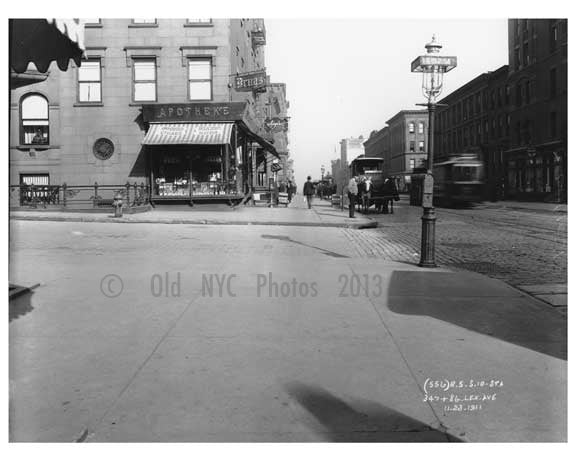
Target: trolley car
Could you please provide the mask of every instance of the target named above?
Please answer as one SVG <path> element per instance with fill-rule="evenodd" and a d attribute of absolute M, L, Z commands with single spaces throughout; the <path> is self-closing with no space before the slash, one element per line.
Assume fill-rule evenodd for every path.
<path fill-rule="evenodd" d="M 434 164 L 434 196 L 439 205 L 447 206 L 469 204 L 482 201 L 484 182 L 484 167 L 483 163 L 476 154 L 457 154 L 450 157 L 448 160 Z"/>

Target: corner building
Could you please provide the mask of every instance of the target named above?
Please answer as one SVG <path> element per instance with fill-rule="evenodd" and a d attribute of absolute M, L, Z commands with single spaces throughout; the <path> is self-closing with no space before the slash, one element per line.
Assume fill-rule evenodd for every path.
<path fill-rule="evenodd" d="M 117 185 L 131 183 L 146 184 L 152 202 L 167 201 L 225 200 L 240 197 L 254 185 L 258 159 L 279 155 L 273 144 L 262 136 L 263 119 L 255 113 L 266 93 L 266 78 L 261 87 L 249 91 L 235 84 L 237 76 L 252 73 L 257 77 L 265 71 L 265 30 L 263 19 L 94 19 L 85 26 L 86 59 L 67 73 L 56 72 L 53 62 L 47 80 L 11 91 L 10 118 L 10 184 L 20 184 Z"/>

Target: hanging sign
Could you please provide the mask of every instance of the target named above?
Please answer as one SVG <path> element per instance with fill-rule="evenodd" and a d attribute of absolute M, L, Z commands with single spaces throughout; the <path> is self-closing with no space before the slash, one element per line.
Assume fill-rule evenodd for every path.
<path fill-rule="evenodd" d="M 269 118 L 265 119 L 264 126 L 266 131 L 274 133 L 288 130 L 288 118 L 273 117 L 275 118 Z"/>
<path fill-rule="evenodd" d="M 266 83 L 267 77 L 265 71 L 259 71 L 255 72 L 243 74 L 239 74 L 235 76 L 235 87 L 236 91 L 249 91 L 266 92 Z"/>

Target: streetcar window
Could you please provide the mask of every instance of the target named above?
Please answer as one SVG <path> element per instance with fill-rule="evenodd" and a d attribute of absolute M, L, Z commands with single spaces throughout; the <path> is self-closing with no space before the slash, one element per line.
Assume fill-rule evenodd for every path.
<path fill-rule="evenodd" d="M 477 167 L 469 166 L 455 166 L 453 169 L 453 181 L 479 181 L 479 170 Z"/>

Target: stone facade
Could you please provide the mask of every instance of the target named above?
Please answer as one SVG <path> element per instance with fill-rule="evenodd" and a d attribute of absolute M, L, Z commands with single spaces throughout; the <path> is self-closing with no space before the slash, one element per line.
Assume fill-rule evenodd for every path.
<path fill-rule="evenodd" d="M 267 94 L 234 90 L 234 76 L 238 73 L 253 72 L 266 69 L 264 46 L 255 43 L 255 35 L 263 36 L 263 19 L 219 19 L 205 20 L 165 19 L 161 18 L 149 23 L 136 23 L 131 19 L 102 19 L 97 23 L 86 25 L 85 38 L 87 59 L 99 62 L 101 97 L 89 102 L 80 99 L 79 69 L 74 65 L 66 72 L 59 72 L 54 62 L 45 81 L 11 91 L 10 114 L 10 184 L 19 184 L 22 174 L 48 174 L 50 184 L 123 184 L 127 181 L 140 183 L 147 180 L 145 155 L 142 143 L 146 128 L 142 122 L 142 105 L 154 103 L 170 104 L 199 102 L 190 93 L 188 64 L 190 60 L 210 58 L 210 97 L 201 101 L 208 103 L 246 102 L 252 130 L 261 131 L 263 120 L 256 115 L 259 107 Z M 49 136 L 40 144 L 31 144 L 23 138 L 22 101 L 31 94 L 41 95 L 48 103 Z M 134 62 L 139 59 L 152 59 L 155 64 L 155 99 L 144 102 L 135 100 Z M 95 156 L 95 142 L 103 137 L 113 143 L 113 154 L 105 159 Z"/>

